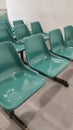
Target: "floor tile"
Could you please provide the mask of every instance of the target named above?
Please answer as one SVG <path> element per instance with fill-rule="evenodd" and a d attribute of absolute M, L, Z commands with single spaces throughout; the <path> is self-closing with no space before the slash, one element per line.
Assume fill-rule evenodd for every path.
<path fill-rule="evenodd" d="M 59 92 L 62 87 L 60 84 L 54 82 L 51 84 L 50 85 L 47 81 L 47 86 L 42 89 L 43 90 L 39 92 L 39 95 L 38 93 L 31 97 L 30 101 L 29 99 L 29 104 L 30 104 L 37 107 L 37 109 L 41 109 L 47 105 L 52 99 L 52 97 L 53 99 L 55 95 Z"/>
<path fill-rule="evenodd" d="M 42 114 L 38 114 L 35 118 L 29 125 L 30 130 L 62 130 L 58 127 L 57 127 L 50 122 L 51 121 L 47 122 L 49 121 L 44 117 L 43 116 Z"/>
<path fill-rule="evenodd" d="M 73 89 L 70 85 L 69 88 L 62 88 L 56 95 L 52 100 L 53 101 L 57 104 L 69 111 L 73 113 Z"/>
<path fill-rule="evenodd" d="M 61 129 L 62 130 L 69 130 L 73 124 L 73 114 L 70 112 L 62 108 L 53 102 L 50 102 L 41 112 L 41 113 L 48 122 L 51 122 L 52 125 Z"/>

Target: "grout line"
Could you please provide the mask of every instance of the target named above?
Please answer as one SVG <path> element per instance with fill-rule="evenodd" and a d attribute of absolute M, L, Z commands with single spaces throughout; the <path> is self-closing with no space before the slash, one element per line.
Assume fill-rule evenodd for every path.
<path fill-rule="evenodd" d="M 72 112 L 66 108 L 65 108 L 58 104 L 54 101 L 52 101 L 52 102 L 61 108 L 70 113 L 73 115 L 73 112 Z"/>

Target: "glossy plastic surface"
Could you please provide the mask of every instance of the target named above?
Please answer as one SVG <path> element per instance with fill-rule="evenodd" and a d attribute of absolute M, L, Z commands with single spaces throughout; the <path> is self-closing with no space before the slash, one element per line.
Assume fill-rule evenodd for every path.
<path fill-rule="evenodd" d="M 45 41 L 48 40 L 49 40 L 49 34 L 47 33 L 42 33 L 42 37 L 43 36 Z"/>
<path fill-rule="evenodd" d="M 32 34 L 44 33 L 44 32 L 39 21 L 35 21 L 37 22 L 32 22 L 31 25 L 32 30 Z"/>
<path fill-rule="evenodd" d="M 8 19 L 9 18 L 4 18 L 6 19 L 0 19 L 0 22 L 4 22 L 8 24 L 6 25 L 10 26 L 8 27 L 12 29 L 12 27 Z"/>
<path fill-rule="evenodd" d="M 22 43 L 18 41 L 17 42 L 13 43 L 15 42 L 12 43 L 15 48 L 17 52 L 20 52 L 25 50 L 25 45 Z"/>
<path fill-rule="evenodd" d="M 65 27 L 64 26 L 64 30 L 65 42 L 67 46 L 72 46 L 73 48 L 73 29 L 72 25 L 70 25 Z"/>
<path fill-rule="evenodd" d="M 62 34 L 60 30 L 61 29 L 57 29 L 55 30 L 54 30 L 50 32 L 49 31 L 50 41 L 50 46 L 52 51 L 56 54 L 62 56 L 71 60 L 73 60 L 73 48 L 71 47 L 67 47 L 65 42 L 64 42 Z"/>
<path fill-rule="evenodd" d="M 6 42 L 6 44 L 0 44 L 0 106 L 7 111 L 11 111 L 18 107 L 19 106 L 29 98 L 42 87 L 45 83 L 45 78 L 40 75 L 32 71 L 25 66 L 24 65 L 16 52 L 16 51 L 10 42 Z"/>
<path fill-rule="evenodd" d="M 14 26 L 22 24 L 24 24 L 23 20 L 15 20 L 17 21 L 13 21 Z"/>
<path fill-rule="evenodd" d="M 23 44 L 19 42 L 17 42 L 14 40 L 12 35 L 8 29 L 9 28 L 4 28 L 0 29 L 0 43 L 3 42 L 7 41 L 11 41 L 17 51 L 19 52 L 25 49 L 25 48 L 24 44 Z"/>
<path fill-rule="evenodd" d="M 12 34 L 13 35 L 12 29 L 10 25 L 7 21 L 0 20 L 0 28 L 2 28 L 7 27 L 10 31 Z"/>
<path fill-rule="evenodd" d="M 20 24 L 22 25 L 18 25 L 14 27 L 14 29 L 16 36 L 17 39 L 21 41 L 20 42 L 24 43 L 24 40 L 22 40 L 26 37 L 30 36 L 30 33 L 26 25 L 24 24 Z"/>
<path fill-rule="evenodd" d="M 34 35 L 30 37 L 25 40 L 25 45 L 27 60 L 30 66 L 34 69 L 45 74 L 46 75 L 52 78 L 53 78 L 58 75 L 61 71 L 69 65 L 69 61 L 61 57 L 55 55 L 51 53 L 50 52 L 47 47 L 45 42 L 43 38 L 43 36 L 39 35 Z"/>
<path fill-rule="evenodd" d="M 31 25 L 32 30 L 32 34 L 40 34 L 41 33 L 46 41 L 47 40 L 49 39 L 49 34 L 44 32 L 41 25 L 39 21 L 35 22 L 32 22 Z"/>

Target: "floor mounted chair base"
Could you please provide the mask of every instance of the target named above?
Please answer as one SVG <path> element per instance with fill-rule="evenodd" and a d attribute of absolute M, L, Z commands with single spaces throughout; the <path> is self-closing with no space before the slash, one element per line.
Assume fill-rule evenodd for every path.
<path fill-rule="evenodd" d="M 26 55 L 27 61 L 30 66 L 30 67 L 44 75 L 45 75 L 62 84 L 67 87 L 68 85 L 67 81 L 62 80 L 56 77 L 59 73 L 63 71 L 69 64 L 70 63 L 69 60 L 66 59 L 55 55 L 49 51 L 46 45 L 44 38 L 40 35 L 34 35 L 26 39 L 25 40 L 25 45 Z"/>
<path fill-rule="evenodd" d="M 26 67 L 23 63 L 21 59 L 19 57 L 16 51 L 10 42 L 8 42 L 0 44 L 0 107 L 10 115 L 10 118 L 15 120 L 22 128 L 22 129 L 27 130 L 28 127 L 15 115 L 14 110 L 22 104 L 28 99 L 41 88 L 44 86 L 45 82 L 45 81 L 44 77 L 39 74 L 34 72 Z"/>
<path fill-rule="evenodd" d="M 73 48 L 71 47 L 67 47 L 66 43 L 64 42 L 62 34 L 60 29 L 57 29 L 55 30 L 49 32 L 50 39 L 49 37 L 51 51 L 56 54 L 65 58 L 70 59 L 68 60 L 73 60 Z"/>

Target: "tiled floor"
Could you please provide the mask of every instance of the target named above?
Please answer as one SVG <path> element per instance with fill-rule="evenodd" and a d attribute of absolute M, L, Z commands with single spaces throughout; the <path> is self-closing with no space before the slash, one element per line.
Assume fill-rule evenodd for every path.
<path fill-rule="evenodd" d="M 65 87 L 57 83 L 52 81 L 51 79 L 47 78 L 47 82 L 45 86 L 39 91 L 29 99 L 29 100 L 16 110 L 16 114 L 29 126 L 30 130 L 73 130 L 73 63 L 71 63 L 69 67 L 62 72 L 59 76 L 60 77 L 67 80 L 68 81 L 70 85 L 69 88 L 65 88 Z M 8 117 L 1 109 L 0 111 L 0 130 L 20 130 L 22 129 L 18 126 L 11 120 Z"/>

